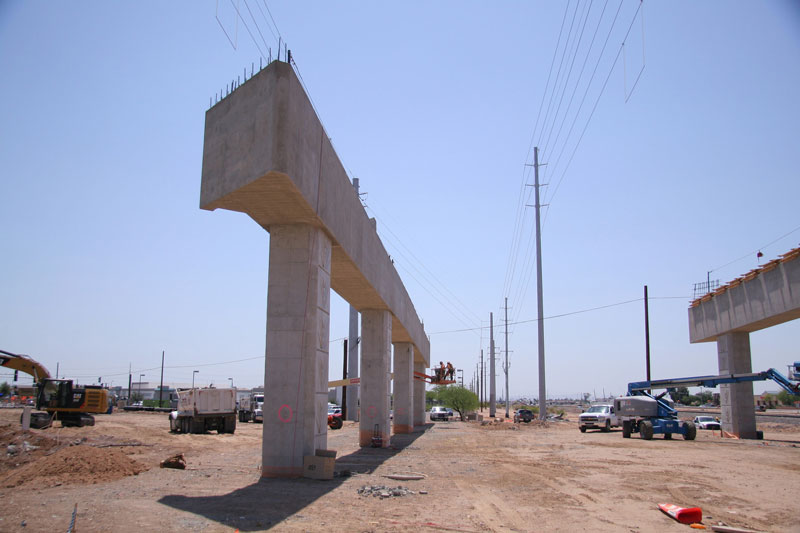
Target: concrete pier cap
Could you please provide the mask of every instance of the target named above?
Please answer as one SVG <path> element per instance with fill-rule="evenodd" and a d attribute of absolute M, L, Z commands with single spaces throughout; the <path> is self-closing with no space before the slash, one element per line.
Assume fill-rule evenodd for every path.
<path fill-rule="evenodd" d="M 330 276 L 330 287 L 360 312 L 384 311 L 389 313 L 391 344 L 406 343 L 413 346 L 413 363 L 430 366 L 430 344 L 412 302 L 375 229 L 374 221 L 369 219 L 307 95 L 291 66 L 276 60 L 206 112 L 200 205 L 205 210 L 225 209 L 245 213 L 268 232 L 274 227 L 300 226 L 303 243 L 288 241 L 281 243 L 281 259 L 270 258 L 269 291 L 283 291 L 277 302 L 294 302 L 302 307 L 292 319 L 273 309 L 268 311 L 266 379 L 309 384 L 309 390 L 273 400 L 276 405 L 265 405 L 265 449 L 269 445 L 266 432 L 268 415 L 285 424 L 291 410 L 294 417 L 314 417 L 315 425 L 293 418 L 296 423 L 305 425 L 308 436 L 300 447 L 283 452 L 284 458 L 271 457 L 272 465 L 264 464 L 264 476 L 269 470 L 295 476 L 302 467 L 303 454 L 313 455 L 314 447 L 322 444 L 315 429 L 327 416 L 317 405 L 315 379 L 304 375 L 303 364 L 290 365 L 284 361 L 282 368 L 298 368 L 297 375 L 277 376 L 270 369 L 272 352 L 323 367 L 327 381 L 327 364 L 323 365 L 307 345 L 287 356 L 286 338 L 313 338 L 327 332 L 327 307 L 321 296 L 312 293 L 290 275 L 293 264 L 308 260 L 307 276 Z M 324 257 L 312 266 L 309 258 L 330 245 L 330 265 Z M 308 395 L 298 406 L 297 394 Z M 277 448 L 286 450 L 288 445 L 284 443 Z M 299 329 L 303 335 L 292 336 Z M 313 236 L 320 231 L 324 238 Z"/>
<path fill-rule="evenodd" d="M 689 334 L 691 343 L 717 342 L 719 374 L 752 372 L 751 354 L 749 334 L 753 332 L 800 318 L 800 248 L 796 248 L 693 301 L 689 309 Z M 752 383 L 720 384 L 722 429 L 743 438 L 757 438 Z"/>

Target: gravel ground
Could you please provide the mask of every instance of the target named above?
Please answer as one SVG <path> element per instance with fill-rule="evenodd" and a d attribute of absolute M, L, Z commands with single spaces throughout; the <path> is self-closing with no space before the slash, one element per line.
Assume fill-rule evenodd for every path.
<path fill-rule="evenodd" d="M 702 507 L 705 525 L 723 523 L 765 531 L 798 531 L 796 490 L 800 483 L 800 427 L 787 424 L 762 424 L 765 441 L 722 440 L 718 432 L 700 431 L 696 441 L 623 439 L 620 431 L 579 433 L 575 413 L 571 421 L 529 424 L 437 422 L 414 434 L 393 436 L 390 449 L 360 449 L 357 445 L 357 425 L 347 422 L 342 430 L 329 432 L 328 448 L 337 450 L 336 476 L 332 481 L 260 479 L 261 425 L 239 424 L 234 435 L 170 435 L 166 414 L 123 412 L 98 416 L 94 428 L 53 428 L 24 435 L 19 430 L 19 409 L 0 410 L 0 494 L 4 503 L 0 516 L 0 531 L 66 531 L 76 506 L 76 531 L 314 531 L 401 532 L 410 531 L 689 531 L 656 509 L 659 502 Z M 186 470 L 159 469 L 160 461 L 181 452 L 186 460 Z M 395 481 L 385 475 L 423 473 L 421 480 Z M 59 453 L 70 460 L 56 463 Z M 365 496 L 366 487 L 379 496 Z"/>

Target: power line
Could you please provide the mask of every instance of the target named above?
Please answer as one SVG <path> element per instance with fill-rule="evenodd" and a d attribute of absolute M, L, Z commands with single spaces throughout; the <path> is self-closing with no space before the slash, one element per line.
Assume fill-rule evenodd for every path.
<path fill-rule="evenodd" d="M 614 60 L 587 120 L 569 159 L 558 181 L 554 191 L 548 202 L 551 204 L 571 164 L 592 119 L 606 87 L 608 83 L 623 49 L 621 45 Z M 624 39 L 626 39 L 641 8 L 641 1 L 634 15 Z"/>
<path fill-rule="evenodd" d="M 800 225 L 792 230 L 778 238 L 763 246 L 751 252 L 729 262 L 721 266 L 714 268 L 708 272 L 714 272 L 751 256 L 772 245 L 795 232 L 800 231 Z"/>
<path fill-rule="evenodd" d="M 543 320 L 547 320 L 580 314 L 629 304 L 644 301 L 643 297 L 624 301 L 595 307 L 544 317 Z M 478 330 L 489 329 L 489 326 L 482 326 L 479 328 L 473 328 L 453 330 L 441 331 L 429 333 L 429 335 L 433 335 L 464 332 Z M 674 296 L 654 297 L 650 296 L 648 300 L 669 299 L 677 299 L 692 300 L 687 296 Z M 538 321 L 538 319 L 528 319 L 526 320 L 509 321 L 508 324 L 511 325 L 524 324 Z"/>
<path fill-rule="evenodd" d="M 376 219 L 381 223 L 377 226 L 380 234 L 384 229 L 396 239 L 397 243 L 410 254 L 415 261 L 428 273 L 433 280 L 428 279 L 424 272 L 419 271 L 416 267 L 411 266 L 421 274 L 432 287 L 456 309 L 460 312 L 471 322 L 476 322 L 480 321 L 480 317 L 459 300 L 457 296 L 451 291 L 447 287 L 413 252 L 409 247 L 407 247 L 392 229 L 385 223 L 384 219 L 380 218 L 373 207 L 367 206 L 365 207 L 374 213 Z M 395 248 L 401 256 L 405 257 L 400 250 Z M 453 299 L 457 304 L 453 303 Z"/>

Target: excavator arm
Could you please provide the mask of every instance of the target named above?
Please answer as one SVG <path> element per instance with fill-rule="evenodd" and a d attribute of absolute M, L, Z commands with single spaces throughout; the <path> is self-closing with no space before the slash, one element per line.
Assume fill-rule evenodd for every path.
<path fill-rule="evenodd" d="M 14 354 L 6 351 L 0 350 L 0 366 L 14 370 L 21 371 L 33 376 L 34 382 L 39 382 L 50 377 L 49 371 L 40 363 L 26 355 Z"/>

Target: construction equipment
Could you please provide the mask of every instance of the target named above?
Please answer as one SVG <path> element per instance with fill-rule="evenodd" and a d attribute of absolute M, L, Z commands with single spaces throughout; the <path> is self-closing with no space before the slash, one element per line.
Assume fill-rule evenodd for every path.
<path fill-rule="evenodd" d="M 264 393 L 252 393 L 247 396 L 240 399 L 238 410 L 238 416 L 239 422 L 246 422 L 263 423 L 263 413 Z"/>
<path fill-rule="evenodd" d="M 783 389 L 792 394 L 800 394 L 800 383 L 795 383 L 773 368 L 763 372 L 704 376 L 635 382 L 628 383 L 628 395 L 614 399 L 614 406 L 617 416 L 622 422 L 622 433 L 624 438 L 630 438 L 631 434 L 638 432 L 643 439 L 650 440 L 654 434 L 663 434 L 665 439 L 671 439 L 673 434 L 681 434 L 685 440 L 693 440 L 696 435 L 696 427 L 692 421 L 680 421 L 671 401 L 664 398 L 668 392 L 673 392 L 678 387 L 701 387 L 713 388 L 718 385 L 725 384 L 773 380 Z M 651 393 L 652 389 L 667 389 L 656 397 Z M 794 368 L 800 370 L 800 362 L 795 362 Z M 795 373 L 792 377 L 800 377 Z"/>
<path fill-rule="evenodd" d="M 178 390 L 179 401 L 177 410 L 171 412 L 169 416 L 170 430 L 173 432 L 192 433 L 196 434 L 215 429 L 220 433 L 234 433 L 236 425 L 236 390 L 229 388 L 191 388 L 193 389 Z"/>
<path fill-rule="evenodd" d="M 36 409 L 43 411 L 31 413 L 31 428 L 41 429 L 50 427 L 53 420 L 61 420 L 62 427 L 69 426 L 93 426 L 95 421 L 91 413 L 106 413 L 108 409 L 108 391 L 100 386 L 74 386 L 72 380 L 58 379 L 51 379 L 50 374 L 44 366 L 27 355 L 14 354 L 0 349 L 0 366 L 24 372 L 33 375 L 36 399 Z"/>
<path fill-rule="evenodd" d="M 439 375 L 438 368 L 431 368 L 434 372 L 432 376 L 424 373 L 417 372 L 413 372 L 413 378 L 419 380 L 424 381 L 433 385 L 447 385 L 456 383 L 455 379 L 448 379 Z"/>

